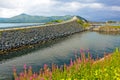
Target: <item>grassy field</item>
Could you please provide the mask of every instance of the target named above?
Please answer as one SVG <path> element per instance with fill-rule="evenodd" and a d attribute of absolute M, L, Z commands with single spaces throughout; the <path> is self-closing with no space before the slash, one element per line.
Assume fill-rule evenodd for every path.
<path fill-rule="evenodd" d="M 64 66 L 61 66 L 59 69 L 57 65 L 52 64 L 52 69 L 48 68 L 47 64 L 44 65 L 44 68 L 39 71 L 39 73 L 35 73 L 32 71 L 32 67 L 29 67 L 27 68 L 25 63 L 24 67 L 24 71 L 18 74 L 16 73 L 16 69 L 14 66 L 13 71 L 14 79 L 17 80 L 120 80 L 120 52 L 118 48 L 116 48 L 116 50 L 112 53 L 114 54 L 109 55 L 105 55 L 104 58 L 96 60 L 91 59 L 91 56 L 88 51 L 88 57 L 86 58 L 84 54 L 86 52 L 81 51 L 81 55 L 80 57 L 76 56 L 76 60 L 73 61 L 71 58 L 70 63 L 69 65 L 64 64 Z"/>

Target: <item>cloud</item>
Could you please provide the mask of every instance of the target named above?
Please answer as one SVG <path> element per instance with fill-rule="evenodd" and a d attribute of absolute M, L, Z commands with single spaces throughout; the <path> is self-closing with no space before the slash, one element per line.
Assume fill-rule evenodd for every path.
<path fill-rule="evenodd" d="M 120 6 L 112 6 L 111 9 L 112 10 L 116 11 L 120 11 Z"/>
<path fill-rule="evenodd" d="M 56 11 L 57 10 L 56 6 L 58 6 L 56 5 L 60 3 L 59 2 L 54 0 L 42 0 L 44 1 L 35 0 L 35 2 L 30 2 L 30 4 L 26 6 L 29 6 L 27 7 L 26 7 L 25 11 L 26 13 L 35 14 L 40 14 L 44 15 L 48 14 L 48 16 L 51 12 L 52 14 L 54 10 Z M 28 1 L 29 1 L 30 0 L 28 0 Z M 55 12 L 54 11 L 54 13 L 55 13 Z"/>
<path fill-rule="evenodd" d="M 60 10 L 65 11 L 71 11 L 69 12 L 77 11 L 81 9 L 85 9 L 89 8 L 96 9 L 100 9 L 104 7 L 104 5 L 100 3 L 87 3 L 73 2 L 69 2 L 67 3 L 61 4 L 62 6 L 61 5 Z"/>
<path fill-rule="evenodd" d="M 0 16 L 5 17 L 11 17 L 16 15 L 20 15 L 18 14 L 25 12 L 21 9 L 10 9 L 4 8 L 0 8 Z"/>
<path fill-rule="evenodd" d="M 100 13 L 100 14 L 96 16 L 106 15 L 109 14 L 107 15 L 111 14 L 107 12 L 116 12 L 120 11 L 120 5 L 115 5 L 120 0 L 116 0 L 116 1 L 117 2 L 111 2 L 108 3 L 109 0 L 104 0 L 105 1 L 99 0 L 0 0 L 0 17 L 11 17 L 22 13 L 26 13 L 32 15 L 42 15 L 46 16 L 59 15 L 75 15 L 86 16 L 94 17 L 96 13 L 97 14 Z M 95 14 L 93 15 L 91 16 L 91 14 Z M 113 6 L 112 3 L 114 3 L 114 4 Z M 113 1 L 111 0 L 109 1 Z M 114 13 L 113 15 L 115 15 Z M 103 12 L 105 13 L 102 13 Z"/>
<path fill-rule="evenodd" d="M 0 16 L 3 17 L 10 17 L 15 15 L 16 13 L 16 15 L 22 13 L 32 13 L 32 14 L 36 13 L 40 12 L 38 13 L 43 13 L 44 15 L 44 12 L 48 13 L 49 12 L 53 9 L 58 2 L 59 1 L 51 0 L 40 0 L 42 1 L 38 0 L 30 0 L 32 1 L 28 0 L 11 0 L 13 1 L 9 0 L 6 0 L 2 1 L 0 0 L 0 9 L 1 7 L 0 13 L 1 15 Z M 9 14 L 6 14 L 6 12 L 9 12 Z"/>

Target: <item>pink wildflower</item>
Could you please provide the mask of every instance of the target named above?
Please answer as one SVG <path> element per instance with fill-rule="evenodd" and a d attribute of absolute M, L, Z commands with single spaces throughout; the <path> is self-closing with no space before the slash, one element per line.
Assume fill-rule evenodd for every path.
<path fill-rule="evenodd" d="M 47 68 L 47 64 L 44 64 L 44 70 L 48 69 Z"/>
<path fill-rule="evenodd" d="M 35 72 L 33 75 L 34 80 L 37 76 L 37 74 Z"/>
<path fill-rule="evenodd" d="M 18 78 L 14 79 L 17 80 L 21 80 Z"/>
<path fill-rule="evenodd" d="M 20 76 L 23 77 L 24 75 L 23 71 L 22 73 L 21 71 Z"/>
<path fill-rule="evenodd" d="M 39 79 L 42 80 L 46 80 L 43 78 Z"/>
<path fill-rule="evenodd" d="M 70 60 L 70 66 L 74 65 L 73 64 L 73 62 L 71 58 Z"/>
<path fill-rule="evenodd" d="M 30 80 L 33 80 L 33 77 L 31 75 Z"/>
<path fill-rule="evenodd" d="M 81 60 L 79 56 L 78 61 L 78 63 L 81 63 Z"/>
<path fill-rule="evenodd" d="M 27 67 L 26 64 L 24 64 L 24 68 L 26 71 Z"/>
<path fill-rule="evenodd" d="M 85 51 L 82 49 L 80 49 L 80 53 L 83 53 Z"/>
<path fill-rule="evenodd" d="M 13 72 L 16 72 L 16 67 L 14 65 L 13 70 Z"/>
<path fill-rule="evenodd" d="M 29 67 L 30 71 L 32 68 L 30 65 Z"/>

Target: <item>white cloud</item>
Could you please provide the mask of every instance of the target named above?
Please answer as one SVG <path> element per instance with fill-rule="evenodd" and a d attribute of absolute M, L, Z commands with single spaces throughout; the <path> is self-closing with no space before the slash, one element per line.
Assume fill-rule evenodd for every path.
<path fill-rule="evenodd" d="M 98 0 L 75 0 L 81 2 L 85 2 L 89 3 L 92 2 L 96 2 Z"/>
<path fill-rule="evenodd" d="M 68 3 L 61 4 L 61 7 L 59 9 L 63 11 L 70 11 L 71 12 L 72 11 L 76 11 L 84 7 L 85 6 L 80 3 L 76 2 L 70 2 Z"/>
<path fill-rule="evenodd" d="M 1 7 L 0 12 L 0 17 L 11 17 L 15 15 L 17 15 L 21 13 L 30 13 L 34 14 L 40 12 L 38 13 L 42 13 L 47 12 L 47 13 L 51 11 L 50 10 L 54 7 L 56 7 L 53 5 L 57 4 L 58 1 L 52 0 L 40 0 L 42 1 L 38 0 L 30 0 L 32 1 L 28 0 L 0 0 L 0 9 Z M 6 14 L 6 11 L 8 13 L 9 11 L 9 14 Z"/>
<path fill-rule="evenodd" d="M 59 8 L 63 11 L 68 11 L 72 12 L 73 11 L 77 11 L 81 9 L 84 9 L 87 8 L 85 9 L 89 8 L 100 9 L 104 7 L 104 5 L 100 3 L 87 3 L 73 2 L 68 2 L 70 3 L 65 3 Z"/>
<path fill-rule="evenodd" d="M 21 9 L 10 9 L 4 8 L 0 8 L 0 16 L 3 17 L 7 17 L 5 18 L 10 17 L 11 17 L 19 14 L 25 12 Z"/>
<path fill-rule="evenodd" d="M 112 10 L 116 11 L 120 11 L 120 6 L 112 6 L 111 9 Z"/>
<path fill-rule="evenodd" d="M 100 3 L 91 3 L 93 4 L 88 4 L 88 7 L 93 8 L 95 8 L 100 9 L 104 7 L 104 5 Z"/>
<path fill-rule="evenodd" d="M 71 1 L 66 2 L 68 1 L 63 2 L 59 0 L 0 0 L 0 17 L 11 17 L 22 13 L 26 13 L 34 15 L 48 15 L 46 16 L 51 15 L 63 15 L 67 13 L 73 13 L 80 12 L 80 10 L 85 9 L 95 9 L 100 10 L 104 9 L 107 10 L 120 11 L 120 7 L 118 6 L 107 6 L 101 3 L 97 3 L 96 0 L 76 0 L 69 2 Z"/>
<path fill-rule="evenodd" d="M 30 2 L 30 4 L 26 6 L 29 6 L 25 8 L 27 9 L 25 11 L 26 13 L 35 14 L 45 14 L 43 15 L 48 14 L 48 16 L 51 12 L 52 14 L 54 9 L 57 10 L 55 6 L 58 4 L 59 4 L 59 2 L 54 0 L 42 0 L 44 1 L 35 0 L 35 2 Z"/>

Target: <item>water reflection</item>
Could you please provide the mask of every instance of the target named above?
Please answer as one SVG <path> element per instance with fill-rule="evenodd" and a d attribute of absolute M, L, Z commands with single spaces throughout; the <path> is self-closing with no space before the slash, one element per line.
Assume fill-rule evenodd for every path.
<path fill-rule="evenodd" d="M 50 47 L 55 44 L 60 42 L 70 37 L 71 36 L 67 36 L 67 37 L 58 38 L 53 40 L 48 40 L 50 41 L 43 43 L 45 44 L 39 44 L 31 45 L 30 47 L 26 47 L 18 50 L 15 50 L 6 52 L 6 54 L 4 54 L 0 55 L 0 61 L 2 62 L 7 60 L 10 59 L 15 58 L 13 57 L 18 57 L 26 55 L 38 50 L 48 47 Z"/>
<path fill-rule="evenodd" d="M 120 35 L 120 32 L 97 32 L 104 35 Z"/>

